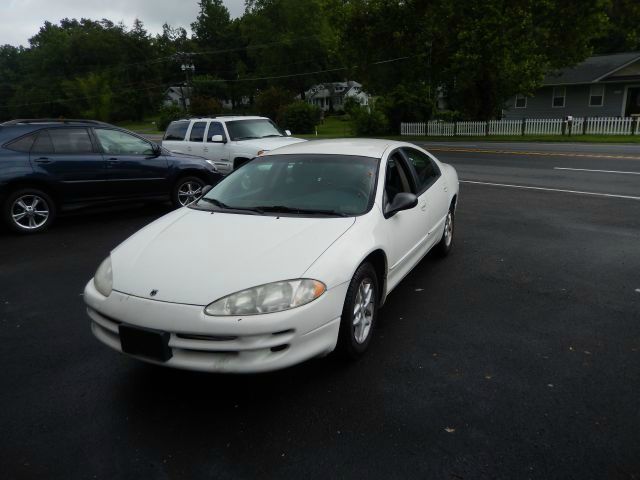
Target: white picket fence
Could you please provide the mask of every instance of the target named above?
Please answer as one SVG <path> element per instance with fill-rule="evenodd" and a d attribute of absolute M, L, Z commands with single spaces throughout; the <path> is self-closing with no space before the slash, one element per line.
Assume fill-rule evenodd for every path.
<path fill-rule="evenodd" d="M 562 119 L 493 120 L 488 122 L 478 121 L 450 122 L 437 121 L 406 123 L 401 123 L 401 135 L 422 136 L 455 136 L 516 135 L 580 135 L 584 134 L 593 135 L 628 135 L 634 133 L 640 136 L 640 118 L 602 117 L 585 118 L 574 117 L 570 125 Z"/>

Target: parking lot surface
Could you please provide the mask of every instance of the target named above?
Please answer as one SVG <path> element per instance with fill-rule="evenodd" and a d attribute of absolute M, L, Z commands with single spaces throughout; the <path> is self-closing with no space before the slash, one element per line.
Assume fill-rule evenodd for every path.
<path fill-rule="evenodd" d="M 455 165 L 462 181 L 453 252 L 443 261 L 428 256 L 390 295 L 368 354 L 357 363 L 345 364 L 331 356 L 275 373 L 245 376 L 226 376 L 176 371 L 142 364 L 109 350 L 92 337 L 81 296 L 83 288 L 109 250 L 144 225 L 168 211 L 168 206 L 142 206 L 68 215 L 47 233 L 29 238 L 0 233 L 0 426 L 0 470 L 4 478 L 420 478 L 640 478 L 640 197 L 640 149 L 587 148 L 585 157 L 547 147 L 510 154 L 508 147 L 430 145 L 438 158 Z"/>

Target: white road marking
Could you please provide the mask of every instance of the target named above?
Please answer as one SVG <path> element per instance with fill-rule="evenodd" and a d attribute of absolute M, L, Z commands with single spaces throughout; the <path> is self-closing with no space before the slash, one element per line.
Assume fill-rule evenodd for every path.
<path fill-rule="evenodd" d="M 479 185 L 496 186 L 512 188 L 536 190 L 541 191 L 550 191 L 555 192 L 575 194 L 615 198 L 629 199 L 636 200 L 640 200 L 640 197 L 634 196 L 611 194 L 570 190 L 539 187 L 496 183 L 464 180 L 460 180 L 460 183 L 478 184 Z"/>
<path fill-rule="evenodd" d="M 603 170 L 591 169 L 570 168 L 568 167 L 554 167 L 554 170 L 559 170 L 578 171 L 589 172 L 606 173 L 625 174 L 640 175 L 640 172 L 622 171 Z"/>

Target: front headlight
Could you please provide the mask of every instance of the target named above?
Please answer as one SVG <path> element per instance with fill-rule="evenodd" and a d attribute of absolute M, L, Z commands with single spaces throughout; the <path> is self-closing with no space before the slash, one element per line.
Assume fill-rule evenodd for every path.
<path fill-rule="evenodd" d="M 206 315 L 222 316 L 252 315 L 279 312 L 304 305 L 320 297 L 326 290 L 326 286 L 320 281 L 309 279 L 296 279 L 271 283 L 244 290 L 224 297 L 208 305 L 205 309 Z"/>
<path fill-rule="evenodd" d="M 218 170 L 214 162 L 215 161 L 209 160 L 205 160 L 213 169 L 213 170 L 217 172 Z"/>
<path fill-rule="evenodd" d="M 111 257 L 109 256 L 104 260 L 98 268 L 94 276 L 94 283 L 96 290 L 104 296 L 108 297 L 112 291 L 112 270 Z"/>

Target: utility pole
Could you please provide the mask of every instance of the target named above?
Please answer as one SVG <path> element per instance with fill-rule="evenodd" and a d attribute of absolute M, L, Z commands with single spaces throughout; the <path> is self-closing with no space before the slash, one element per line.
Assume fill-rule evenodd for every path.
<path fill-rule="evenodd" d="M 185 52 L 180 52 L 176 55 L 181 63 L 181 69 L 185 74 L 185 83 L 187 91 L 185 93 L 181 86 L 181 89 L 183 106 L 186 112 L 188 110 L 187 99 L 187 95 L 191 100 L 191 77 L 195 71 L 195 66 L 193 63 L 193 54 Z"/>

